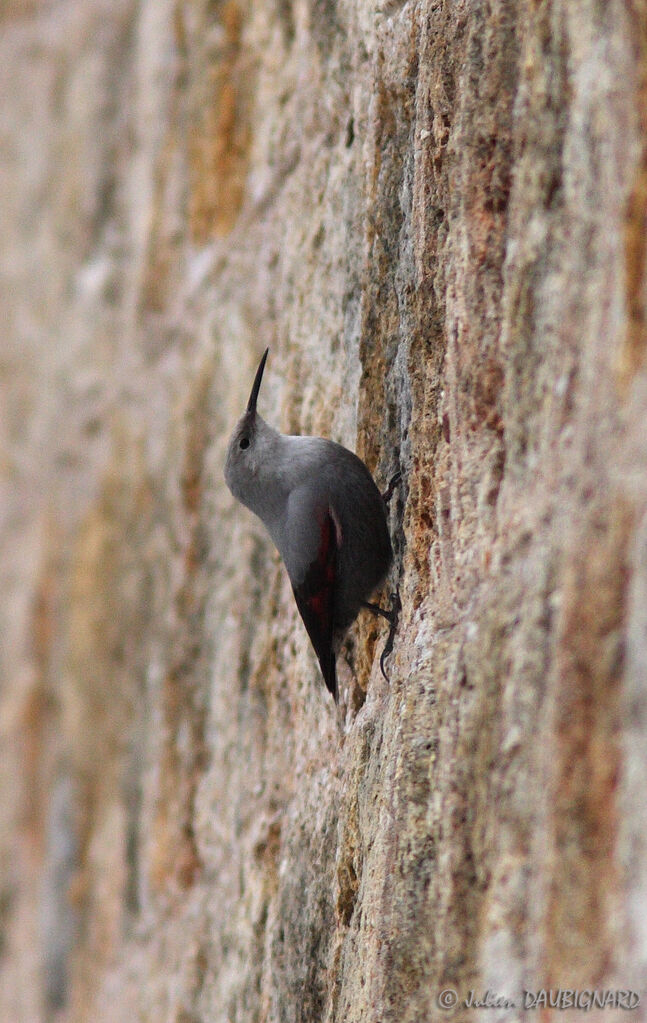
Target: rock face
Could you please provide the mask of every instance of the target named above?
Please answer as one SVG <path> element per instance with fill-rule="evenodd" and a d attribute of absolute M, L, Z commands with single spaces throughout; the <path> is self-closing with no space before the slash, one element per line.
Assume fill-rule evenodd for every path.
<path fill-rule="evenodd" d="M 114 1023 L 121 1020 L 415 1023 L 446 1018 L 437 1000 L 445 988 L 458 993 L 453 1019 L 476 1018 L 462 1003 L 471 990 L 517 1003 L 487 1018 L 521 1019 L 524 989 L 632 989 L 644 995 L 647 979 L 647 367 L 647 14 L 639 0 L 497 0 L 453 4 L 424 0 L 5 0 L 0 18 L 0 196 L 3 339 L 0 349 L 0 727 L 0 1019 L 24 1023 Z M 390 518 L 403 613 L 386 683 L 378 670 L 385 628 L 360 618 L 339 661 L 341 708 L 325 692 L 283 568 L 258 522 L 231 500 L 221 476 L 227 437 L 246 400 L 258 355 L 271 346 L 260 411 L 281 430 L 327 435 L 359 451 L 382 486 L 401 469 Z"/>

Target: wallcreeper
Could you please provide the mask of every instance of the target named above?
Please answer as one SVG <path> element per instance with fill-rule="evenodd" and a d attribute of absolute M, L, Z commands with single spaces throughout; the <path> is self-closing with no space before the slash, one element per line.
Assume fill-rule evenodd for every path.
<path fill-rule="evenodd" d="M 257 401 L 269 348 L 260 361 L 245 413 L 236 425 L 229 443 L 225 467 L 225 480 L 234 497 L 257 515 L 265 525 L 286 566 L 298 608 L 318 658 L 327 688 L 337 701 L 336 656 L 341 640 L 363 606 L 391 621 L 392 630 L 381 661 L 391 650 L 399 603 L 396 595 L 393 611 L 386 611 L 366 600 L 387 575 L 393 556 L 387 525 L 385 503 L 367 467 L 354 453 L 334 442 L 321 438 L 285 435 L 272 428 L 257 412 Z"/>

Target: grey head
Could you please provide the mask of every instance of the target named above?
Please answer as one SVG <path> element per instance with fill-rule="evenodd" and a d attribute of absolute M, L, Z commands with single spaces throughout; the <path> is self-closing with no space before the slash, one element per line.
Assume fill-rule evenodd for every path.
<path fill-rule="evenodd" d="M 257 412 L 257 402 L 269 349 L 266 349 L 259 364 L 246 409 L 233 431 L 228 447 L 225 464 L 225 480 L 234 497 L 264 519 L 266 507 L 276 495 L 272 493 L 272 484 L 282 435 L 267 424 Z"/>

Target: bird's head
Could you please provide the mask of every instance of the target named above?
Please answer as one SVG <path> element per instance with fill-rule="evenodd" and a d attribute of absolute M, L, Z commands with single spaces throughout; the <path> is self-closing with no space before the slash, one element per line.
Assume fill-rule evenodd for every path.
<path fill-rule="evenodd" d="M 225 465 L 225 480 L 234 497 L 254 510 L 254 495 L 262 481 L 264 467 L 271 463 L 272 449 L 275 445 L 278 433 L 257 414 L 257 401 L 269 349 L 266 349 L 259 364 L 245 412 L 236 425 L 229 442 Z"/>

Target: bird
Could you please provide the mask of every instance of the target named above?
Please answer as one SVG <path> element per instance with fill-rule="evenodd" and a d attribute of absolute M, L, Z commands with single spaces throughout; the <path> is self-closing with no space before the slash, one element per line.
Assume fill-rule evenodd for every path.
<path fill-rule="evenodd" d="M 383 661 L 392 648 L 400 600 L 388 611 L 366 600 L 387 576 L 393 557 L 384 500 L 368 468 L 355 453 L 331 440 L 319 437 L 283 434 L 268 424 L 256 409 L 269 349 L 265 350 L 258 366 L 247 406 L 229 438 L 224 471 L 225 481 L 234 498 L 260 517 L 282 558 L 290 580 L 296 604 L 316 654 L 327 690 L 338 700 L 336 657 L 344 635 L 363 607 L 384 617 L 392 626 L 380 665 L 385 676 Z"/>

